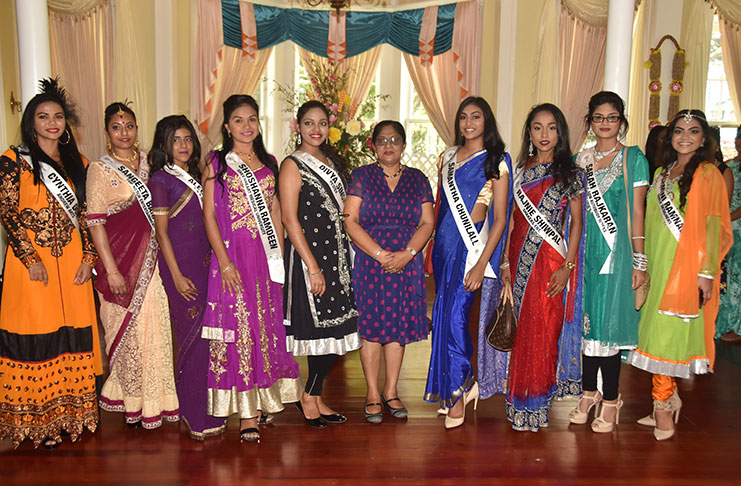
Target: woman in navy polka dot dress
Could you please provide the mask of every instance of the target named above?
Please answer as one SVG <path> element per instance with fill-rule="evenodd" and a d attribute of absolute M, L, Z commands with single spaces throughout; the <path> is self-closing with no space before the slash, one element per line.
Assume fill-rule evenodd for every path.
<path fill-rule="evenodd" d="M 382 405 L 386 406 L 393 417 L 406 418 L 407 411 L 398 396 L 397 386 L 405 345 L 427 338 L 429 332 L 426 315 L 426 300 L 422 250 L 430 237 L 434 224 L 433 201 L 429 180 L 421 171 L 401 165 L 401 155 L 405 147 L 405 132 L 403 126 L 395 121 L 386 120 L 378 123 L 373 131 L 373 142 L 378 161 L 354 170 L 345 205 L 345 227 L 356 251 L 353 273 L 353 285 L 358 313 L 358 328 L 362 340 L 361 359 L 367 384 L 367 393 L 364 413 L 370 423 L 380 423 L 382 419 Z M 386 382 L 381 393 L 378 382 L 382 353 L 384 357 Z"/>

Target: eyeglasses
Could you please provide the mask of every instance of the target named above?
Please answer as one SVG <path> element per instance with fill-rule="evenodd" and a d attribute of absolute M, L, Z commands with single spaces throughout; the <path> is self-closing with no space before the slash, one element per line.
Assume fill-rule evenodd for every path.
<path fill-rule="evenodd" d="M 398 146 L 403 144 L 404 142 L 402 138 L 400 137 L 395 137 L 387 138 L 383 137 L 379 137 L 375 140 L 375 144 L 380 146 L 384 146 L 390 143 L 391 145 Z"/>
<path fill-rule="evenodd" d="M 591 116 L 591 122 L 598 124 L 602 123 L 606 121 L 610 123 L 617 123 L 622 118 L 618 115 L 612 115 L 604 116 L 600 114 L 596 114 Z"/>

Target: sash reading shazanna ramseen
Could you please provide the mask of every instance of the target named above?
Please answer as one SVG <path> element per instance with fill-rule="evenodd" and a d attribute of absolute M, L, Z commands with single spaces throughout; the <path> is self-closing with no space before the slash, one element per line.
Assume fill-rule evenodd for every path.
<path fill-rule="evenodd" d="M 464 272 L 467 273 L 478 261 L 483 251 L 488 238 L 488 211 L 481 230 L 477 231 L 468 211 L 455 179 L 457 147 L 452 147 L 443 154 L 443 191 L 450 207 L 451 214 L 461 237 L 468 251 Z M 488 261 L 484 276 L 488 278 L 496 278 L 496 275 Z M 471 155 L 469 159 L 480 155 L 486 150 L 482 150 Z"/>
<path fill-rule="evenodd" d="M 60 205 L 77 230 L 79 231 L 79 224 L 77 216 L 78 208 L 78 201 L 74 192 L 65 179 L 55 170 L 48 164 L 42 161 L 39 161 L 40 180 Z M 26 161 L 33 168 L 33 160 L 24 158 L 19 154 L 17 155 Z"/>
<path fill-rule="evenodd" d="M 610 273 L 610 268 L 617 235 L 617 225 L 609 210 L 601 193 L 594 172 L 594 165 L 595 161 L 594 154 L 592 149 L 587 149 L 580 154 L 578 164 L 583 167 L 586 175 L 586 183 L 587 201 L 591 211 L 594 216 L 600 231 L 610 250 L 608 256 L 600 270 L 600 274 L 606 274 Z"/>
<path fill-rule="evenodd" d="M 666 192 L 664 186 L 664 181 L 666 177 L 666 173 L 662 171 L 657 177 L 655 182 L 656 186 L 659 208 L 665 223 L 676 240 L 679 241 L 684 221 L 682 215 L 676 207 L 671 199 Z"/>
<path fill-rule="evenodd" d="M 528 197 L 522 188 L 521 181 L 525 170 L 519 170 L 514 184 L 515 196 L 515 201 L 520 210 L 536 233 L 561 255 L 565 259 L 567 254 L 566 243 L 558 232 L 548 221 Z"/>
<path fill-rule="evenodd" d="M 153 211 L 152 196 L 145 182 L 140 179 L 136 174 L 124 165 L 108 155 L 104 155 L 101 160 L 115 171 L 122 175 L 127 183 L 131 188 L 141 207 L 152 229 L 155 230 Z"/>
<path fill-rule="evenodd" d="M 285 272 L 279 239 L 273 223 L 269 208 L 261 189 L 259 182 L 250 168 L 233 152 L 229 152 L 226 156 L 227 165 L 238 174 L 242 182 L 251 209 L 256 220 L 269 268 L 270 279 L 276 283 L 283 284 L 285 280 Z"/>
<path fill-rule="evenodd" d="M 203 208 L 203 190 L 201 184 L 183 169 L 174 164 L 170 166 L 165 165 L 163 169 L 165 172 L 177 178 L 187 186 L 198 198 L 201 208 Z"/>

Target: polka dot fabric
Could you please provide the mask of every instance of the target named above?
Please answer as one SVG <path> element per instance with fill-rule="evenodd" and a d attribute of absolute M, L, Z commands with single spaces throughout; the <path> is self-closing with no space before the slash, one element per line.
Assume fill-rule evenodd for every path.
<path fill-rule="evenodd" d="M 427 338 L 429 332 L 426 315 L 427 311 L 422 253 L 417 254 L 400 275 L 386 273 L 378 262 L 355 247 L 356 252 L 353 279 L 360 337 L 368 341 L 384 343 L 397 342 L 404 345 Z M 359 224 L 383 248 L 390 251 L 404 250 L 416 230 L 422 216 L 422 204 L 433 201 L 429 181 L 421 171 L 407 167 L 402 173 L 393 193 L 389 188 L 381 168 L 376 164 L 370 164 L 354 170 L 348 194 L 362 198 L 359 214 Z"/>

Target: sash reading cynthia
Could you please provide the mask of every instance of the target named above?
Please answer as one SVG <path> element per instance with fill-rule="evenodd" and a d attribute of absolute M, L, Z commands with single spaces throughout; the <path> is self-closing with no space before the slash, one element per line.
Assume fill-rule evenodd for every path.
<path fill-rule="evenodd" d="M 174 164 L 170 166 L 165 165 L 163 170 L 169 174 L 177 178 L 187 186 L 198 198 L 201 208 L 203 208 L 203 190 L 201 184 L 183 169 Z"/>
<path fill-rule="evenodd" d="M 565 259 L 567 254 L 566 243 L 556 229 L 550 224 L 546 218 L 526 195 L 522 188 L 522 178 L 525 170 L 519 169 L 515 178 L 514 187 L 515 197 L 515 201 L 522 213 L 536 233 L 553 248 Z"/>
<path fill-rule="evenodd" d="M 78 201 L 74 192 L 65 179 L 55 170 L 48 164 L 39 160 L 40 179 L 45 186 L 60 205 L 77 230 L 79 231 L 79 224 L 77 216 L 78 212 Z M 21 155 L 20 151 L 16 151 L 18 158 L 25 160 L 33 169 L 34 165 L 30 158 L 25 158 Z"/>
<path fill-rule="evenodd" d="M 153 212 L 152 196 L 146 184 L 131 170 L 121 163 L 115 160 L 109 155 L 102 156 L 100 160 L 106 164 L 114 170 L 122 175 L 131 188 L 139 203 L 144 214 L 153 230 L 155 228 Z"/>
<path fill-rule="evenodd" d="M 233 152 L 229 152 L 226 156 L 226 164 L 238 174 L 241 180 L 251 208 L 257 222 L 259 232 L 268 263 L 270 278 L 273 282 L 283 284 L 285 280 L 285 272 L 280 244 L 278 238 L 267 203 L 262 193 L 259 183 L 252 170 Z"/>
<path fill-rule="evenodd" d="M 591 211 L 594 216 L 602 235 L 611 250 L 600 271 L 600 274 L 609 274 L 613 253 L 615 249 L 615 245 L 617 233 L 617 225 L 609 210 L 600 191 L 594 172 L 594 165 L 595 161 L 593 149 L 587 149 L 580 154 L 577 164 L 584 169 L 586 176 L 586 185 L 587 201 Z"/>
<path fill-rule="evenodd" d="M 457 147 L 452 147 L 443 154 L 443 170 L 444 180 L 442 185 L 445 196 L 451 209 L 451 214 L 461 237 L 468 251 L 466 259 L 464 272 L 467 273 L 475 265 L 482 253 L 488 238 L 488 212 L 480 231 L 478 233 L 466 207 L 455 179 Z M 495 273 L 488 261 L 484 276 L 488 278 L 497 278 Z M 482 150 L 473 154 L 468 158 L 474 158 L 486 151 Z"/>

